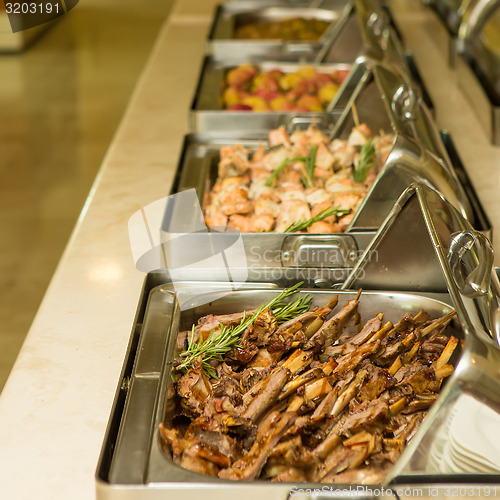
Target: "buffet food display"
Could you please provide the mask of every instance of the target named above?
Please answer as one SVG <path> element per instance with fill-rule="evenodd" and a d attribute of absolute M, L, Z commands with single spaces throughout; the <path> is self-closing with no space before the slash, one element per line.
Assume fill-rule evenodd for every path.
<path fill-rule="evenodd" d="M 231 110 L 306 112 L 324 112 L 333 101 L 340 85 L 346 77 L 347 71 L 335 70 L 331 73 L 325 72 L 311 66 L 301 66 L 295 71 L 291 73 L 285 73 L 279 69 L 274 69 L 259 71 L 255 65 L 244 64 L 226 71 L 225 84 L 221 96 L 222 108 Z"/>
<path fill-rule="evenodd" d="M 179 353 L 174 369 L 176 401 L 179 413 L 171 429 L 160 422 L 160 434 L 171 450 L 174 461 L 184 468 L 207 475 L 233 480 L 265 479 L 280 482 L 303 482 L 380 484 L 418 429 L 420 423 L 437 397 L 444 379 L 453 373 L 454 367 L 448 363 L 459 343 L 458 338 L 444 333 L 455 312 L 433 319 L 422 309 L 415 316 L 406 312 L 396 324 L 384 320 L 384 312 L 379 312 L 372 318 L 361 318 L 358 308 L 364 300 L 359 294 L 337 309 L 338 295 L 333 294 L 327 303 L 309 311 L 307 295 L 290 303 L 282 301 L 294 292 L 293 288 L 284 291 L 256 310 L 200 318 L 190 331 L 178 334 L 189 339 L 187 349 Z"/>
<path fill-rule="evenodd" d="M 244 23 L 234 29 L 234 39 L 257 39 L 304 40 L 317 41 L 326 30 L 330 23 L 325 20 L 314 18 L 297 17 L 293 18 L 282 19 L 277 21 L 265 20 Z"/>
<path fill-rule="evenodd" d="M 303 131 L 297 130 L 290 135 L 283 126 L 269 133 L 268 149 L 261 146 L 250 157 L 250 152 L 241 145 L 221 147 L 218 168 L 218 178 L 205 198 L 204 213 L 207 226 L 233 226 L 243 233 L 254 232 L 279 232 L 340 233 L 347 229 L 357 208 L 367 193 L 379 170 L 385 163 L 393 144 L 394 136 L 389 134 L 375 136 L 364 123 L 354 128 L 346 140 L 338 139 L 331 141 L 318 129 L 312 125 Z"/>
<path fill-rule="evenodd" d="M 430 4 L 439 16 L 446 29 L 450 53 L 449 62 L 451 67 L 456 68 L 459 86 L 473 105 L 479 119 L 491 142 L 496 145 L 500 145 L 500 89 L 498 88 L 500 47 L 498 35 L 500 27 L 500 4 L 497 0 L 485 1 L 433 0 Z"/>
<path fill-rule="evenodd" d="M 122 498 L 123 491 L 148 499 L 163 491 L 188 499 L 196 487 L 209 490 L 220 498 L 253 498 L 260 493 L 286 499 L 293 483 L 391 486 L 416 482 L 444 484 L 495 479 L 490 466 L 483 477 L 469 466 L 448 475 L 427 456 L 447 434 L 445 415 L 459 399 L 464 387 L 479 401 L 500 402 L 500 354 L 494 335 L 499 286 L 487 241 L 492 228 L 448 134 L 438 131 L 413 66 L 401 51 L 402 43 L 388 10 L 368 0 L 350 3 L 326 1 L 310 8 L 302 1 L 263 6 L 262 2 L 228 2 L 217 7 L 190 113 L 192 133 L 186 136 L 171 194 L 195 188 L 208 232 L 207 246 L 216 246 L 218 232 L 238 234 L 247 253 L 248 276 L 245 284 L 216 280 L 202 262 L 183 269 L 156 269 L 147 274 L 97 473 L 100 498 Z M 488 391 L 476 381 L 479 357 L 488 380 Z M 232 269 L 226 258 L 223 271 L 230 277 Z M 199 230 L 197 214 L 192 221 L 193 233 Z M 172 215 L 169 205 L 157 220 Z M 278 258 L 265 260 L 270 251 Z"/>

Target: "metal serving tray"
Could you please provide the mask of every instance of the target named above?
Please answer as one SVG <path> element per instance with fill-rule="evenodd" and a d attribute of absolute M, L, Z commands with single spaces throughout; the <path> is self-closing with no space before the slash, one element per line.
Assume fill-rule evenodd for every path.
<path fill-rule="evenodd" d="M 433 487 L 432 497 L 444 498 L 449 486 L 466 485 L 478 487 L 499 482 L 500 475 L 476 474 L 442 475 L 433 470 L 426 459 L 429 447 L 447 431 L 443 426 L 443 417 L 461 394 L 467 393 L 500 409 L 500 356 L 497 318 L 499 282 L 491 267 L 493 258 L 486 239 L 472 229 L 459 213 L 435 192 L 424 186 L 415 186 L 403 195 L 371 246 L 379 254 L 366 254 L 339 292 L 341 303 L 356 292 L 348 290 L 361 285 L 368 290 L 374 285 L 387 291 L 366 291 L 359 310 L 368 315 L 383 309 L 390 321 L 396 310 L 417 312 L 422 306 L 435 315 L 445 314 L 453 303 L 461 323 L 455 322 L 453 334 L 465 339 L 465 347 L 455 371 L 414 438 L 384 483 L 385 495 L 380 488 L 364 488 L 358 498 L 406 498 L 404 487 L 418 485 Z M 297 487 L 318 488 L 317 497 L 322 499 L 325 485 L 254 482 L 250 484 L 211 478 L 187 471 L 173 464 L 161 446 L 157 425 L 168 417 L 170 401 L 167 395 L 171 362 L 175 348 L 176 333 L 185 329 L 204 314 L 234 311 L 260 303 L 281 288 L 296 282 L 295 278 L 282 273 L 273 281 L 251 279 L 241 289 L 209 303 L 210 296 L 202 296 L 225 287 L 223 283 L 194 282 L 175 283 L 175 294 L 168 272 L 149 274 L 145 282 L 96 473 L 97 499 L 159 499 L 168 494 L 181 498 L 191 498 L 202 490 L 205 498 L 253 498 L 257 495 L 278 499 L 295 496 Z M 303 284 L 319 303 L 324 303 L 327 292 L 308 289 L 314 283 Z M 178 309 L 176 292 L 192 300 L 191 308 Z M 329 492 L 327 497 L 344 498 L 341 487 Z M 413 293 L 395 292 L 401 282 L 404 290 L 413 289 Z M 380 268 L 385 266 L 387 278 L 380 280 Z M 415 262 L 422 267 L 416 271 Z M 409 236 L 409 218 L 412 222 Z"/>
<path fill-rule="evenodd" d="M 190 125 L 192 131 L 229 131 L 233 130 L 250 131 L 260 133 L 276 128 L 291 116 L 291 112 L 263 112 L 228 110 L 224 110 L 221 105 L 221 96 L 226 72 L 237 65 L 233 62 L 219 61 L 208 55 L 203 62 L 200 75 L 191 107 L 190 114 Z M 293 73 L 305 64 L 274 61 L 267 61 L 253 64 L 260 71 L 269 71 L 275 69 L 281 70 L 285 73 Z M 351 71 L 353 65 L 341 63 L 334 64 L 310 64 L 317 72 L 326 73 L 331 73 L 335 71 Z M 338 92 L 352 93 L 352 82 L 348 86 L 347 82 L 339 87 Z M 312 113 L 300 113 L 321 120 L 324 113 L 310 112 Z"/>
<path fill-rule="evenodd" d="M 207 51 L 220 59 L 234 59 L 236 53 L 238 58 L 245 60 L 263 59 L 296 61 L 301 60 L 311 60 L 324 44 L 328 41 L 330 34 L 342 25 L 344 18 L 348 17 L 352 8 L 350 4 L 342 0 L 332 5 L 328 9 L 320 8 L 311 8 L 297 5 L 283 6 L 264 6 L 258 2 L 243 2 L 227 3 L 217 6 L 207 42 Z M 294 18 L 315 19 L 331 23 L 329 27 L 317 41 L 285 40 L 256 40 L 234 39 L 234 32 L 237 27 L 249 23 L 263 21 L 279 21 Z"/>
<path fill-rule="evenodd" d="M 500 305 L 500 284 L 497 271 L 493 269 L 493 249 L 488 239 L 472 229 L 465 219 L 434 191 L 423 185 L 416 185 L 407 190 L 398 202 L 361 260 L 343 285 L 344 288 L 375 287 L 382 289 L 441 290 L 447 288 L 465 332 L 465 349 L 457 369 L 441 396 L 440 404 L 433 407 L 421 428 L 387 478 L 389 485 L 426 485 L 429 491 L 437 485 L 437 490 L 427 496 L 449 496 L 449 484 L 462 485 L 479 484 L 477 497 L 482 496 L 480 484 L 498 484 L 500 474 L 477 474 L 466 468 L 468 474 L 440 474 L 433 470 L 438 465 L 431 455 L 442 443 L 450 440 L 450 421 L 455 405 L 464 394 L 472 396 L 474 400 L 500 412 L 500 325 L 498 313 Z M 423 232 L 428 234 L 429 238 L 421 238 Z M 411 498 L 411 493 L 402 496 Z"/>
<path fill-rule="evenodd" d="M 246 249 L 248 267 L 294 268 L 299 267 L 313 268 L 318 267 L 331 268 L 338 280 L 344 279 L 348 271 L 357 262 L 383 220 L 382 215 L 379 224 L 370 228 L 353 226 L 348 232 L 334 235 L 290 234 L 281 233 L 273 234 L 240 234 Z M 240 136 L 232 139 L 215 139 L 198 133 L 185 136 L 181 155 L 171 193 L 172 194 L 189 189 L 195 189 L 201 204 L 207 190 L 212 186 L 216 178 L 220 147 L 224 145 L 242 144 L 251 150 L 262 144 L 263 138 L 248 139 Z M 456 174 L 469 200 L 473 211 L 474 227 L 491 237 L 491 225 L 477 196 L 448 132 L 441 132 L 440 135 Z M 387 124 L 379 122 L 376 129 L 384 129 Z M 397 194 L 391 203 L 391 207 L 397 199 Z M 372 211 L 369 205 L 364 209 Z"/>
<path fill-rule="evenodd" d="M 461 25 L 469 16 L 472 9 L 478 2 L 478 0 L 432 0 L 426 3 L 434 10 L 444 26 L 446 30 L 448 47 L 449 52 L 448 55 L 450 66 L 455 68 L 456 64 L 456 59 L 460 44 L 458 40 L 458 36 Z"/>
<path fill-rule="evenodd" d="M 360 58 L 381 57 L 380 52 L 393 54 L 401 50 L 401 36 L 388 9 L 377 2 L 355 0 L 350 2 L 343 0 L 329 0 L 321 10 L 298 4 L 294 6 L 275 5 L 263 7 L 261 2 L 233 2 L 222 4 L 217 7 L 207 41 L 207 52 L 222 60 L 232 60 L 236 59 L 249 61 L 274 60 L 329 62 L 338 62 L 351 63 Z M 242 40 L 233 38 L 234 28 L 245 21 L 255 21 L 263 19 L 286 19 L 295 17 L 316 18 L 331 21 L 330 25 L 318 41 Z M 384 44 L 379 43 L 384 38 Z"/>
<path fill-rule="evenodd" d="M 356 71 L 361 74 L 345 82 L 355 89 L 347 94 L 340 94 L 336 99 L 336 112 L 322 115 L 319 123 L 330 137 L 346 138 L 354 125 L 353 110 L 355 106 L 360 123 L 367 123 L 372 130 L 395 134 L 396 139 L 388 160 L 355 216 L 349 230 L 373 230 L 379 227 L 401 193 L 413 182 L 420 180 L 428 183 L 437 189 L 470 220 L 475 228 L 488 231 L 490 226 L 481 209 L 480 220 L 476 220 L 476 216 L 464 184 L 459 179 L 440 136 L 430 115 L 430 111 L 420 97 L 420 91 L 391 70 L 376 64 L 370 70 L 361 64 Z M 234 143 L 256 138 L 261 139 L 266 135 L 246 132 L 240 133 L 229 133 L 217 134 L 204 132 L 198 136 L 203 141 L 213 139 L 212 153 L 205 149 L 197 155 L 202 157 L 207 153 L 209 160 L 205 163 L 201 160 L 193 167 L 188 166 L 193 159 L 192 152 L 186 153 L 181 162 L 175 192 L 196 187 L 201 201 L 206 190 L 214 181 L 214 148 L 229 140 Z M 235 122 L 232 130 L 238 130 Z M 293 127 L 293 123 L 284 122 Z"/>
<path fill-rule="evenodd" d="M 263 112 L 228 110 L 224 110 L 221 105 L 221 96 L 226 72 L 238 64 L 227 61 L 218 61 L 210 56 L 206 56 L 203 63 L 190 110 L 189 118 L 191 130 L 197 132 L 223 132 L 236 130 L 261 134 L 276 127 L 293 118 L 294 113 L 286 112 Z M 313 112 L 300 114 L 332 127 L 336 117 L 341 113 L 358 86 L 364 75 L 370 71 L 370 65 L 362 60 L 352 64 L 342 63 L 308 64 L 320 72 L 347 71 L 349 72 L 337 93 L 331 110 L 328 114 Z M 434 106 L 429 94 L 422 80 L 412 55 L 408 53 L 404 55 L 404 70 L 409 72 L 408 79 L 420 90 L 422 98 L 430 112 L 434 115 Z M 278 69 L 286 73 L 291 73 L 305 65 L 297 63 L 290 63 L 275 61 L 265 61 L 253 65 L 260 71 Z"/>
<path fill-rule="evenodd" d="M 457 70 L 459 86 L 472 104 L 481 123 L 492 143 L 500 146 L 500 39 L 498 35 L 500 31 L 500 1 L 484 0 L 477 3 L 470 13 L 468 19 L 464 20 L 460 26 L 457 47 Z"/>

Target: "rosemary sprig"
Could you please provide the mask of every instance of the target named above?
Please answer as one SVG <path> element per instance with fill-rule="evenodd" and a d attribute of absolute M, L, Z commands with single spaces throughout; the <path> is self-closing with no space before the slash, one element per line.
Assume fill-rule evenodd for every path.
<path fill-rule="evenodd" d="M 309 310 L 311 304 L 312 298 L 310 295 L 305 295 L 307 296 L 297 298 L 294 302 L 282 302 L 278 304 L 272 309 L 273 313 L 277 320 L 278 324 L 281 324 L 292 319 Z"/>
<path fill-rule="evenodd" d="M 311 149 L 308 157 L 305 158 L 305 175 L 302 179 L 305 187 L 308 188 L 313 186 L 314 172 L 316 158 L 316 154 L 318 149 L 318 145 L 314 145 Z"/>
<path fill-rule="evenodd" d="M 369 171 L 376 165 L 376 152 L 373 144 L 373 140 L 370 139 L 362 146 L 357 166 L 355 166 L 353 180 L 357 183 L 362 183 L 365 181 Z"/>
<path fill-rule="evenodd" d="M 242 334 L 256 319 L 262 312 L 269 308 L 277 312 L 281 322 L 286 321 L 289 316 L 298 314 L 296 311 L 305 312 L 304 307 L 309 307 L 310 301 L 307 297 L 294 301 L 295 309 L 288 304 L 284 303 L 284 300 L 297 292 L 302 282 L 300 282 L 295 285 L 283 291 L 267 303 L 262 305 L 248 318 L 244 317 L 239 325 L 228 327 L 220 324 L 220 332 L 213 329 L 205 340 L 201 336 L 197 342 L 194 342 L 194 338 L 195 324 L 192 328 L 187 350 L 180 353 L 180 357 L 185 359 L 178 364 L 176 368 L 185 372 L 189 370 L 201 356 L 202 368 L 211 378 L 217 378 L 216 372 L 209 362 L 212 360 L 222 361 L 223 355 L 236 346 Z"/>
<path fill-rule="evenodd" d="M 285 158 L 277 168 L 271 173 L 270 177 L 266 180 L 265 185 L 266 186 L 271 188 L 274 184 L 281 171 L 289 164 L 291 160 L 289 158 Z"/>
<path fill-rule="evenodd" d="M 323 210 L 317 214 L 317 215 L 305 220 L 300 220 L 293 223 L 284 230 L 285 233 L 290 232 L 294 232 L 301 231 L 306 229 L 314 223 L 322 220 L 330 216 L 339 214 L 346 215 L 351 211 L 347 210 L 340 209 L 337 207 L 332 207 Z"/>
<path fill-rule="evenodd" d="M 265 186 L 269 187 L 273 186 L 277 178 L 281 172 L 289 163 L 298 162 L 302 162 L 306 163 L 309 159 L 305 157 L 294 157 L 292 158 L 285 158 L 282 162 L 271 174 L 269 178 L 265 181 Z"/>

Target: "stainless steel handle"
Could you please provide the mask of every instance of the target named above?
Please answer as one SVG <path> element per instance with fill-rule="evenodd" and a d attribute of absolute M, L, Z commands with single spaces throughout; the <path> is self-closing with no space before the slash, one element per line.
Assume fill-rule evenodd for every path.
<path fill-rule="evenodd" d="M 451 235 L 451 239 L 448 260 L 452 273 L 453 278 L 461 294 L 470 298 L 479 297 L 485 295 L 489 292 L 490 288 L 493 263 L 493 249 L 489 240 L 480 232 L 473 230 L 469 230 Z"/>
<path fill-rule="evenodd" d="M 304 56 L 308 56 L 312 58 L 314 57 L 318 49 L 314 44 L 308 43 L 288 43 L 283 45 L 283 52 L 289 55 L 298 56 L 302 55 Z"/>
<path fill-rule="evenodd" d="M 468 19 L 460 25 L 458 36 L 461 42 L 469 41 L 477 37 L 484 27 L 484 26 L 493 13 L 500 7 L 500 0 L 480 0 L 472 10 Z"/>
<path fill-rule="evenodd" d="M 396 91 L 393 96 L 391 104 L 391 108 L 399 122 L 412 121 L 416 119 L 420 102 L 420 96 L 418 90 L 407 84 L 402 84 Z"/>
<path fill-rule="evenodd" d="M 299 234 L 287 236 L 283 241 L 281 249 L 281 263 L 283 267 L 308 267 L 331 268 L 352 268 L 359 258 L 360 254 L 358 247 L 354 238 L 349 235 L 311 235 L 307 238 Z"/>
<path fill-rule="evenodd" d="M 320 126 L 324 131 L 331 130 L 334 126 L 337 120 L 336 115 L 317 112 L 318 113 L 310 113 L 306 115 L 296 114 L 286 115 L 279 121 L 279 125 L 284 126 L 290 134 L 298 127 L 302 129 L 306 128 L 311 125 L 315 125 Z"/>

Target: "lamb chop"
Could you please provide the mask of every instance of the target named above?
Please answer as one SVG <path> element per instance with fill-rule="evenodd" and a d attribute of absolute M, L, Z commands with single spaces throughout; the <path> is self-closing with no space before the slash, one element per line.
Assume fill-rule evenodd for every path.
<path fill-rule="evenodd" d="M 413 316 L 407 311 L 397 323 L 385 322 L 382 312 L 362 323 L 358 309 L 361 299 L 359 294 L 333 313 L 339 297 L 334 297 L 322 307 L 300 313 L 281 322 L 276 308 L 264 306 L 251 312 L 201 318 L 192 330 L 198 337 L 213 336 L 216 329 L 239 329 L 238 341 L 209 362 L 200 354 L 186 370 L 186 354 L 179 355 L 183 364 L 178 365 L 184 374 L 176 377 L 175 384 L 180 413 L 191 422 L 185 430 L 165 423 L 160 426 L 160 435 L 172 453 L 173 460 L 190 470 L 231 480 L 311 481 L 316 482 L 373 484 L 381 481 L 399 457 L 416 432 L 427 411 L 437 398 L 444 379 L 454 373 L 450 361 L 460 342 L 444 332 L 456 312 L 431 320 L 424 310 Z"/>

